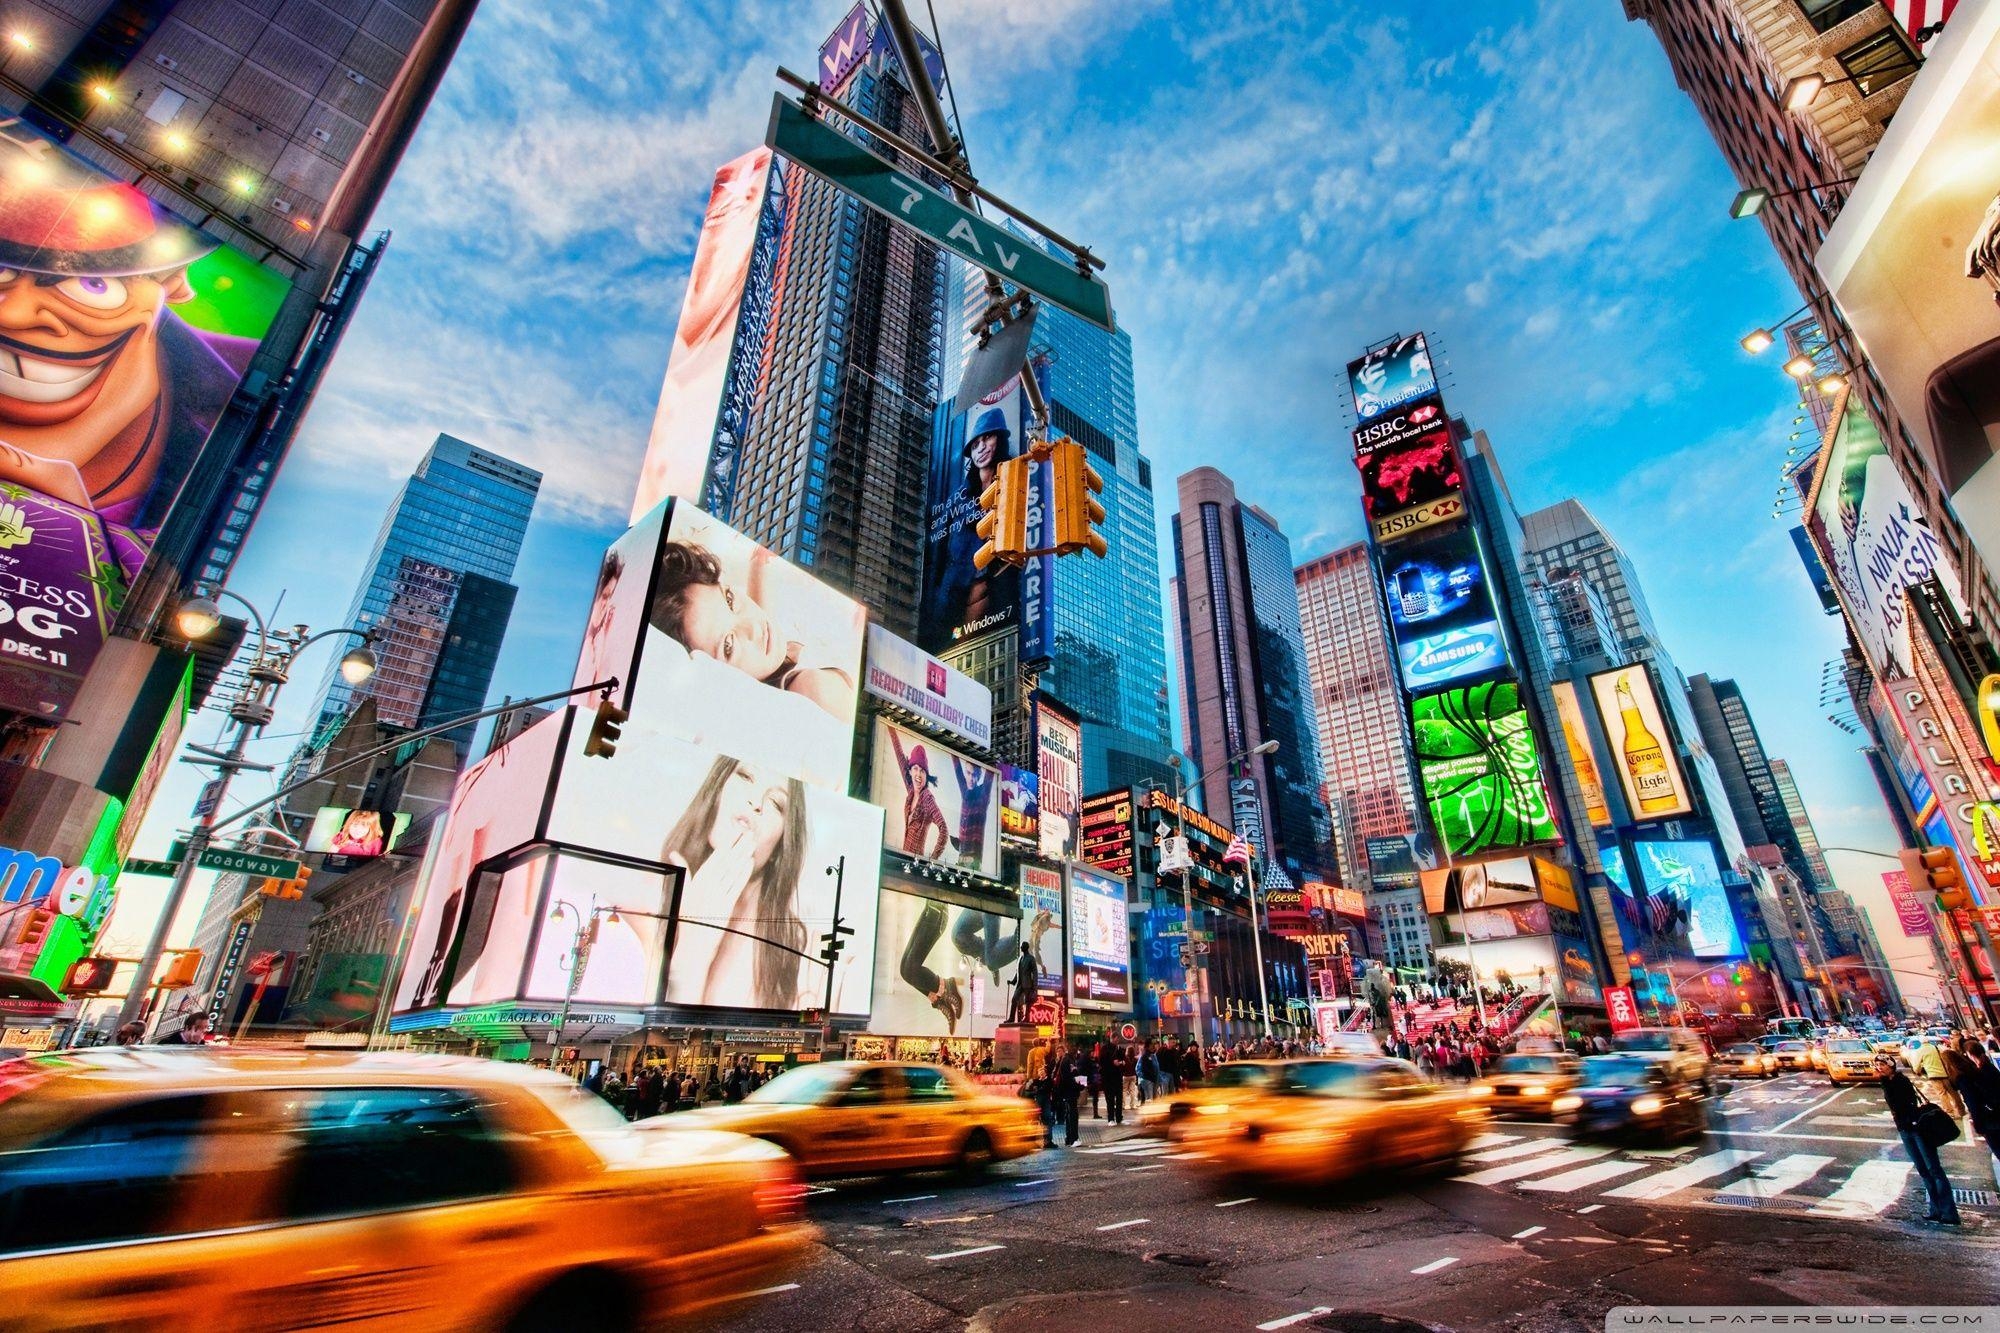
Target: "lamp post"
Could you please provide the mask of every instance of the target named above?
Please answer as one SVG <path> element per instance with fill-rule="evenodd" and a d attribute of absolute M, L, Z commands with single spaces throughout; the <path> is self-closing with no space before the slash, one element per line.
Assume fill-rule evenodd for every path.
<path fill-rule="evenodd" d="M 271 631 L 255 606 L 235 593 L 220 588 L 211 596 L 197 596 L 182 605 L 175 620 L 182 635 L 191 640 L 207 637 L 221 621 L 221 611 L 214 597 L 228 597 L 246 608 L 255 622 L 259 640 L 245 680 L 228 703 L 228 714 L 237 726 L 226 752 L 189 744 L 198 757 L 185 761 L 216 768 L 217 774 L 204 790 L 196 820 L 174 874 L 163 908 L 133 977 L 118 1016 L 118 1026 L 140 1019 L 168 936 L 204 851 L 209 847 L 217 814 L 234 773 L 245 770 L 270 771 L 271 765 L 248 762 L 244 757 L 251 735 L 266 726 L 275 714 L 275 700 L 302 651 L 322 638 L 347 635 L 363 641 L 341 658 L 341 672 L 349 684 L 360 685 L 376 671 L 376 660 L 370 646 L 374 632 L 350 626 L 311 634 L 305 625 Z"/>
<path fill-rule="evenodd" d="M 595 942 L 600 915 L 615 915 L 615 909 L 600 908 L 593 894 L 588 914 L 582 913 L 566 899 L 558 899 L 549 912 L 549 921 L 559 921 L 566 913 L 576 921 L 568 962 L 564 997 L 551 1038 L 551 1064 L 560 1059 L 561 1041 L 574 996 L 579 988 L 583 974 L 587 967 L 591 949 Z"/>
<path fill-rule="evenodd" d="M 1175 771 L 1177 819 L 1179 823 L 1179 835 L 1185 844 L 1185 792 L 1191 788 L 1198 787 L 1210 776 L 1249 757 L 1274 753 L 1279 747 L 1279 741 L 1272 739 L 1226 758 L 1197 775 L 1192 783 L 1184 782 L 1181 771 L 1183 758 L 1177 753 L 1168 758 Z M 1190 950 L 1194 943 L 1194 906 L 1191 889 L 1192 881 L 1191 867 L 1181 869 L 1185 913 Z M 1265 989 L 1253 874 L 1251 893 L 1251 922 L 1261 996 Z M 1194 1027 L 1198 1038 L 1202 1034 L 1200 992 L 1190 975 L 1189 995 L 1193 1008 Z M 1266 1004 L 1265 1033 L 1269 1035 L 1268 1008 Z"/>

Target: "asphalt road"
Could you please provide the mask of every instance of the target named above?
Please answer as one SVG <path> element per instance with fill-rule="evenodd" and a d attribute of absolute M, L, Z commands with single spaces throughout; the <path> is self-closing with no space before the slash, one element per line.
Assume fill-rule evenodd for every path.
<path fill-rule="evenodd" d="M 1008 1163 L 972 1188 L 933 1177 L 830 1182 L 808 1202 L 825 1242 L 787 1286 L 746 1296 L 705 1323 L 732 1330 L 1086 1330 L 1396 1330 L 1562 1330 L 1601 1328 L 1609 1308 L 1637 1304 L 2000 1304 L 2000 1222 L 1989 1155 L 1963 1143 L 1945 1149 L 1968 1225 L 1958 1233 L 1924 1225 L 1922 1195 L 1872 1087 L 1831 1088 L 1821 1075 L 1737 1086 L 1715 1101 L 1703 1142 L 1658 1153 L 1573 1144 L 1550 1126 L 1499 1121 L 1458 1178 L 1389 1180 L 1312 1197 L 1245 1197 L 1213 1185 L 1183 1153 L 1110 1127 L 1087 1125 L 1084 1145 Z"/>

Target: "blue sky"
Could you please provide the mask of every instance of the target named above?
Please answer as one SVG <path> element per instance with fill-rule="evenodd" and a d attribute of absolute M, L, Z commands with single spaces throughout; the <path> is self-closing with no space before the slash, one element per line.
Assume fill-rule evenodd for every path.
<path fill-rule="evenodd" d="M 1628 548 L 1681 668 L 1740 680 L 1771 752 L 1790 758 L 1828 844 L 1894 845 L 1866 767 L 1817 708 L 1820 665 L 1840 648 L 1770 507 L 1795 401 L 1773 358 L 1744 357 L 1734 339 L 1799 303 L 1759 227 L 1726 218 L 1735 184 L 1649 32 L 1608 3 L 1172 4 L 1149 0 L 936 0 L 973 164 L 986 185 L 1097 250 L 1134 347 L 1142 446 L 1154 461 L 1164 524 L 1179 472 L 1218 463 L 1292 535 L 1300 561 L 1363 535 L 1341 381 L 1346 360 L 1389 332 L 1428 329 L 1445 363 L 1448 403 L 1490 434 L 1523 511 L 1575 494 Z M 762 138 L 778 64 L 805 71 L 848 0 L 726 0 L 694 5 L 486 0 L 376 220 L 395 239 L 251 540 L 234 587 L 284 618 L 331 626 L 344 613 L 384 506 L 434 435 L 446 430 L 548 474 L 517 579 L 523 589 L 493 692 L 526 695 L 566 681 L 598 552 L 623 527 L 713 167 Z M 195 774 L 184 768 L 141 837 L 140 855 L 158 855 L 187 811 Z M 289 696 L 273 734 L 298 730 L 317 663 Z M 1875 903 L 1878 866 L 1856 858 L 1837 868 Z M 144 909 L 132 893 L 118 934 Z"/>

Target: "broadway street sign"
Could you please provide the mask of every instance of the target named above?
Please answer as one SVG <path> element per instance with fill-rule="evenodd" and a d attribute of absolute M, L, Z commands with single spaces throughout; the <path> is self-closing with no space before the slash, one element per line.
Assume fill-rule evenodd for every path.
<path fill-rule="evenodd" d="M 250 852 L 219 848 L 206 848 L 201 853 L 197 862 L 201 867 L 228 872 L 238 872 L 284 880 L 297 879 L 301 867 L 300 862 Z"/>
<path fill-rule="evenodd" d="M 776 96 L 766 143 L 778 153 L 967 260 L 1103 328 L 1115 328 L 1107 286 L 1004 229 L 880 157 L 854 139 L 810 117 L 782 94 Z"/>

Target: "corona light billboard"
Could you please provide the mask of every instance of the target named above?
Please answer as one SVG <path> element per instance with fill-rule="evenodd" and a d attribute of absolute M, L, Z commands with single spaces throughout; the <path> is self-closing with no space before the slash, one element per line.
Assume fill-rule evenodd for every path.
<path fill-rule="evenodd" d="M 1666 722 L 1648 669 L 1641 663 L 1591 675 L 1590 684 L 1632 821 L 1641 822 L 1681 817 L 1693 811 L 1687 780 L 1678 762 L 1673 735 Z"/>

